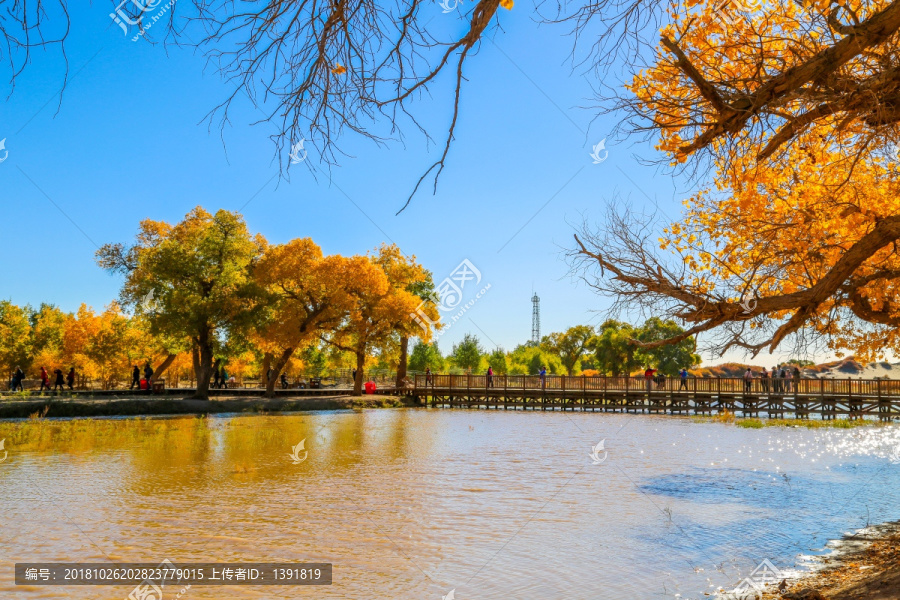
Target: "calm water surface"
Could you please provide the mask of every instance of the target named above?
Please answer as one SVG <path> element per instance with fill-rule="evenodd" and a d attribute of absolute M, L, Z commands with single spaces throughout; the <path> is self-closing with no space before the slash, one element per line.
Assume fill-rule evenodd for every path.
<path fill-rule="evenodd" d="M 8 459 L 0 465 L 0 598 L 123 600 L 133 587 L 25 587 L 12 584 L 15 562 L 159 562 L 166 558 L 176 562 L 333 562 L 334 584 L 328 587 L 193 587 L 182 599 L 439 599 L 454 588 L 456 599 L 598 599 L 701 598 L 721 587 L 732 588 L 765 558 L 783 570 L 803 563 L 803 556 L 823 553 L 826 542 L 856 528 L 900 518 L 900 426 L 840 430 L 785 428 L 746 429 L 679 418 L 585 413 L 401 409 L 307 413 L 294 415 L 128 420 L 108 424 L 107 433 L 55 429 L 49 420 L 39 441 L 7 440 Z M 590 448 L 604 439 L 608 456 L 601 464 L 591 464 Z M 304 439 L 309 458 L 293 465 L 291 447 Z"/>

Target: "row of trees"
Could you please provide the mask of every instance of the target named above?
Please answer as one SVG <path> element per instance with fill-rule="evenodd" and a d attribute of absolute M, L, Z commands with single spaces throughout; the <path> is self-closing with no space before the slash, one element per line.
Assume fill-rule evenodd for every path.
<path fill-rule="evenodd" d="M 690 336 L 675 344 L 648 347 L 644 345 L 680 335 L 683 331 L 675 322 L 652 318 L 639 327 L 616 320 L 608 320 L 597 327 L 582 325 L 574 326 L 563 332 L 552 333 L 544 337 L 540 344 L 528 343 L 517 346 L 511 353 L 499 348 L 487 353 L 476 336 L 468 334 L 454 347 L 445 359 L 437 345 L 423 342 L 414 346 L 408 363 L 412 370 L 423 371 L 428 368 L 435 372 L 451 370 L 479 372 L 491 367 L 497 374 L 536 374 L 543 365 L 549 373 L 575 375 L 583 373 L 617 375 L 627 374 L 651 366 L 668 375 L 676 375 L 681 368 L 691 368 L 700 364 L 701 358 L 695 352 L 695 340 Z"/>
<path fill-rule="evenodd" d="M 434 296 L 431 274 L 393 244 L 363 256 L 325 255 L 310 238 L 296 239 L 285 244 L 271 245 L 260 234 L 252 235 L 239 213 L 220 210 L 213 215 L 198 206 L 176 225 L 144 219 L 133 245 L 106 244 L 97 253 L 98 264 L 109 272 L 125 276 L 120 296 L 121 305 L 131 308 L 172 360 L 180 353 L 189 353 L 197 380 L 197 397 L 207 398 L 209 382 L 223 355 L 253 349 L 262 353 L 267 395 L 272 395 L 279 376 L 297 352 L 317 345 L 354 356 L 357 375 L 353 389 L 360 394 L 367 358 L 379 352 L 400 352 L 399 378 L 405 377 L 406 349 L 411 335 L 428 340 L 432 334 L 430 322 L 421 326 L 410 317 L 424 300 Z M 427 302 L 423 308 L 434 322 L 439 318 L 434 304 Z M 169 367 L 164 361 L 158 372 Z"/>
<path fill-rule="evenodd" d="M 181 381 L 193 381 L 194 376 L 191 352 L 181 352 L 164 337 L 152 334 L 147 319 L 127 315 L 118 302 L 113 302 L 100 313 L 83 304 L 75 313 L 66 313 L 54 306 L 22 307 L 5 300 L 0 302 L 0 371 L 5 376 L 20 366 L 30 378 L 36 378 L 42 366 L 51 373 L 56 369 L 67 371 L 71 366 L 76 369 L 77 385 L 98 384 L 104 389 L 110 389 L 129 381 L 132 367 L 150 363 L 155 370 L 154 380 L 164 373 L 166 381 L 177 386 Z M 320 343 L 313 343 L 292 355 L 282 370 L 293 378 L 306 374 L 316 375 L 328 371 L 352 369 L 356 363 L 355 356 Z M 247 378 L 261 378 L 267 369 L 265 352 L 260 348 L 227 340 L 215 350 L 220 366 L 225 365 L 228 375 L 234 375 L 239 381 Z M 394 350 L 367 357 L 367 367 L 396 369 L 399 353 Z"/>

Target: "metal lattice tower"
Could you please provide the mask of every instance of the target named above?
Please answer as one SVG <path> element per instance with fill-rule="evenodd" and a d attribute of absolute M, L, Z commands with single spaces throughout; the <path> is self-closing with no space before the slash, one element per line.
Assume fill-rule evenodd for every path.
<path fill-rule="evenodd" d="M 541 340 L 540 331 L 540 300 L 536 292 L 531 299 L 533 304 L 532 327 L 532 343 L 539 344 Z"/>

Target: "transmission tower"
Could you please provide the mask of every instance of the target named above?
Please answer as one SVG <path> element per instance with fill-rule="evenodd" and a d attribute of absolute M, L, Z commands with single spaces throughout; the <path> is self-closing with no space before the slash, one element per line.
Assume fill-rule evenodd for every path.
<path fill-rule="evenodd" d="M 532 298 L 533 307 L 532 326 L 532 343 L 539 344 L 541 340 L 540 331 L 540 300 L 537 294 L 535 293 Z"/>

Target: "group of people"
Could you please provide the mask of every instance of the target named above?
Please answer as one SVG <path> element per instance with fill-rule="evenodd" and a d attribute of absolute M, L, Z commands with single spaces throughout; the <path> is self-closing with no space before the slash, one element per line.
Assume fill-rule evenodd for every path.
<path fill-rule="evenodd" d="M 54 370 L 55 382 L 51 390 L 50 377 L 46 369 L 42 365 L 39 376 L 41 381 L 40 391 L 56 391 L 56 390 L 63 391 L 67 385 L 69 390 L 73 390 L 76 377 L 75 367 L 71 368 L 66 376 L 61 369 Z M 23 381 L 25 380 L 25 374 L 23 370 L 17 366 L 11 378 L 11 391 L 24 391 Z"/>
<path fill-rule="evenodd" d="M 152 378 L 154 372 L 148 360 L 143 370 L 143 379 L 141 376 L 141 371 L 137 365 L 133 365 L 132 380 L 129 389 L 133 389 L 136 387 L 140 390 L 151 390 Z"/>
<path fill-rule="evenodd" d="M 230 383 L 235 385 L 236 381 L 233 375 L 229 378 L 224 365 L 219 369 L 213 368 L 213 381 L 212 388 L 228 388 Z"/>
<path fill-rule="evenodd" d="M 797 384 L 793 381 L 801 379 L 801 372 L 798 366 L 791 367 L 787 365 L 777 365 L 772 369 L 771 374 L 764 366 L 758 377 L 749 366 L 744 374 L 744 389 L 746 393 L 752 391 L 752 380 L 759 377 L 764 392 L 770 392 L 770 379 L 772 393 L 788 393 L 796 390 Z"/>

